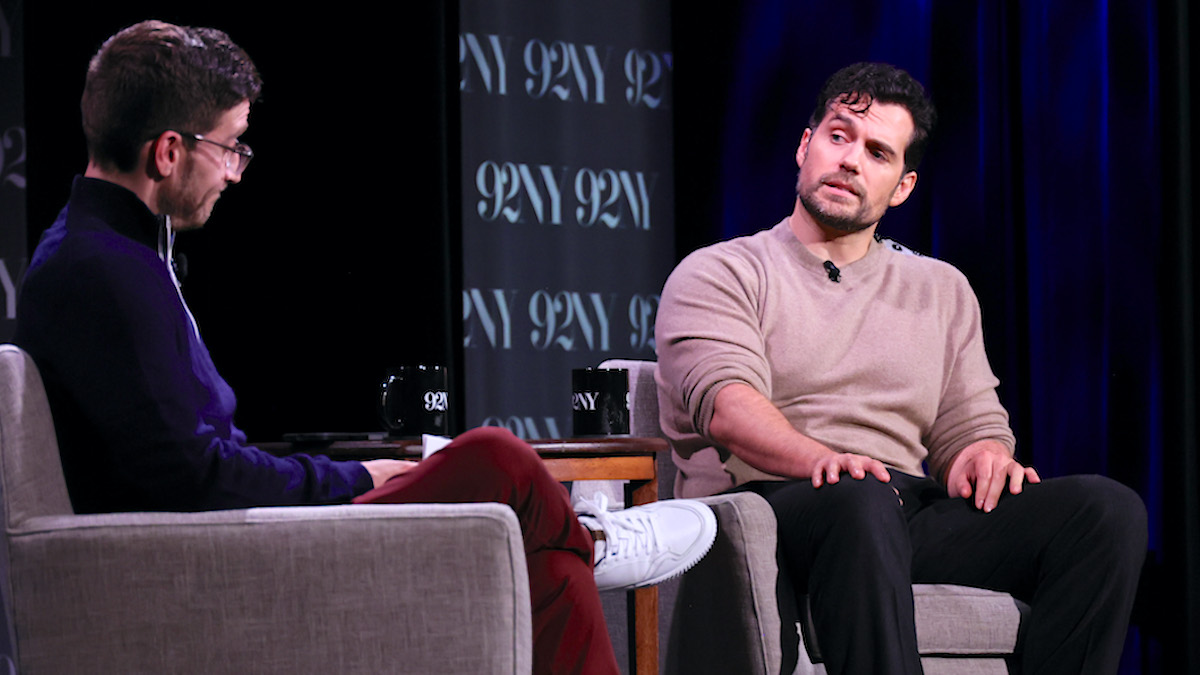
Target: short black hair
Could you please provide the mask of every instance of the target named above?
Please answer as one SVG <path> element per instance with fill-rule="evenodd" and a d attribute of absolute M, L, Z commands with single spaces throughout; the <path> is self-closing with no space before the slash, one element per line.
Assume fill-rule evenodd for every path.
<path fill-rule="evenodd" d="M 261 91 L 262 81 L 250 57 L 223 32 L 212 28 L 183 27 L 151 19 L 126 28 L 109 38 L 91 60 L 81 101 L 82 122 L 91 161 L 126 172 L 134 170 L 141 145 L 169 129 L 190 133 L 206 133 L 217 125 L 220 115 L 244 101 L 256 102 Z"/>
<path fill-rule="evenodd" d="M 862 62 L 845 67 L 834 73 L 824 84 L 817 98 L 817 103 L 809 121 L 809 128 L 816 129 L 833 104 L 838 103 L 846 105 L 854 112 L 865 113 L 875 101 L 900 105 L 909 111 L 914 123 L 914 131 L 904 153 L 905 171 L 915 171 L 925 153 L 931 132 L 936 123 L 936 110 L 921 84 L 905 71 L 889 64 Z"/>

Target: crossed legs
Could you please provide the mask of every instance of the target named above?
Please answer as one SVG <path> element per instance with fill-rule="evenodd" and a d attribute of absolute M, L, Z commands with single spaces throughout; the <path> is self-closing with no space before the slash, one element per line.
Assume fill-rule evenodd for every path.
<path fill-rule="evenodd" d="M 355 503 L 442 503 L 495 502 L 510 505 L 518 517 L 524 543 L 531 591 L 535 673 L 611 674 L 618 671 L 593 574 L 593 539 L 574 514 L 566 489 L 552 478 L 533 449 L 505 429 L 485 427 L 467 431 L 437 453 L 419 463 L 416 468 L 357 498 Z"/>

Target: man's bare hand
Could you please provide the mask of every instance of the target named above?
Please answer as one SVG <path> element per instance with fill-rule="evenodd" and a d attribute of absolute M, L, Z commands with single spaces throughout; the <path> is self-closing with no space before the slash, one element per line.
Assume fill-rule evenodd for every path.
<path fill-rule="evenodd" d="M 373 481 L 373 486 L 377 488 L 381 486 L 391 478 L 409 471 L 417 466 L 416 462 L 404 460 L 384 459 L 362 461 L 363 466 L 367 469 Z"/>
<path fill-rule="evenodd" d="M 947 475 L 947 490 L 950 495 L 958 495 L 967 500 L 973 496 L 976 508 L 988 513 L 995 508 L 1006 486 L 1011 494 L 1020 494 L 1025 482 L 1040 483 L 1040 477 L 1034 468 L 1023 466 L 1013 458 L 1005 446 L 995 441 L 981 441 L 969 445 L 956 456 Z"/>
<path fill-rule="evenodd" d="M 846 473 L 856 480 L 862 480 L 869 472 L 882 482 L 890 482 L 890 476 L 884 464 L 877 460 L 869 457 L 848 453 L 832 453 L 817 461 L 812 468 L 811 480 L 814 487 L 819 488 L 825 483 L 834 484 L 839 481 L 841 473 Z"/>

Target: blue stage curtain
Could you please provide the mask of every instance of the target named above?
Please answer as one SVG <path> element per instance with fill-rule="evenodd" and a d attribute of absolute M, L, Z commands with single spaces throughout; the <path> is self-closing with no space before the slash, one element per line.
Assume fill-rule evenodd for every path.
<path fill-rule="evenodd" d="M 1175 125 L 1164 131 L 1165 107 L 1176 104 L 1177 57 L 1187 38 L 1171 39 L 1172 22 L 1186 15 L 1186 3 L 1144 3 L 1139 0 L 841 2 L 762 0 L 748 3 L 728 21 L 728 87 L 716 113 L 716 198 L 680 212 L 680 222 L 711 220 L 712 240 L 750 232 L 772 225 L 789 212 L 794 198 L 795 148 L 823 79 L 842 65 L 866 59 L 900 65 L 927 85 L 941 116 L 912 200 L 885 216 L 879 232 L 956 265 L 968 275 L 981 300 L 988 351 L 1018 438 L 1018 456 L 1047 477 L 1081 473 L 1103 473 L 1138 490 L 1148 507 L 1150 522 L 1149 578 L 1139 604 L 1174 603 L 1145 611 L 1180 616 L 1183 603 L 1157 597 L 1160 592 L 1195 595 L 1196 579 L 1158 579 L 1161 569 L 1175 574 L 1197 563 L 1165 560 L 1186 536 L 1195 549 L 1195 513 L 1181 530 L 1173 505 L 1196 503 L 1195 476 L 1177 481 L 1173 465 L 1195 466 L 1194 437 L 1180 436 L 1174 414 L 1195 415 L 1194 399 L 1165 409 L 1194 363 L 1194 345 L 1180 344 L 1175 313 L 1189 305 L 1193 286 L 1179 287 L 1190 260 L 1171 260 L 1181 234 L 1190 235 L 1191 222 L 1163 208 L 1178 196 L 1164 176 L 1164 138 L 1177 139 Z M 1187 647 L 1163 644 L 1188 633 L 1174 624 L 1159 635 L 1161 621 L 1139 608 L 1127 647 L 1122 672 L 1158 672 L 1168 664 L 1182 664 Z M 682 107 L 689 55 L 705 56 L 689 42 L 687 27 L 700 31 L 694 18 L 676 29 Z M 706 49 L 721 50 L 720 29 L 707 25 Z M 682 164 L 676 181 L 694 187 L 701 182 Z M 695 235 L 680 248 L 704 243 L 704 235 Z M 1173 494 L 1176 489 L 1190 491 L 1190 501 Z M 1194 623 L 1195 597 L 1186 602 Z M 686 130 L 687 112 L 676 115 Z M 676 143 L 691 142 L 682 130 Z"/>

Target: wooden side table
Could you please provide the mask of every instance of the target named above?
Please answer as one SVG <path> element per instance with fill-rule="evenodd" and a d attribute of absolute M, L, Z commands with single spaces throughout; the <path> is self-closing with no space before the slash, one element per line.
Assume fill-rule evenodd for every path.
<path fill-rule="evenodd" d="M 601 437 L 603 438 L 535 440 L 529 442 L 542 458 L 550 474 L 557 480 L 563 482 L 581 480 L 627 480 L 627 504 L 640 505 L 656 501 L 658 490 L 656 453 L 668 451 L 667 441 L 659 438 Z M 633 662 L 633 671 L 639 675 L 658 673 L 658 591 L 655 586 L 629 592 L 629 618 L 630 652 Z M 334 459 L 359 460 L 380 458 L 419 459 L 421 455 L 420 440 L 371 440 L 367 441 L 342 441 L 325 444 L 266 443 L 257 446 L 273 454 L 284 455 L 299 452 L 326 455 Z"/>

